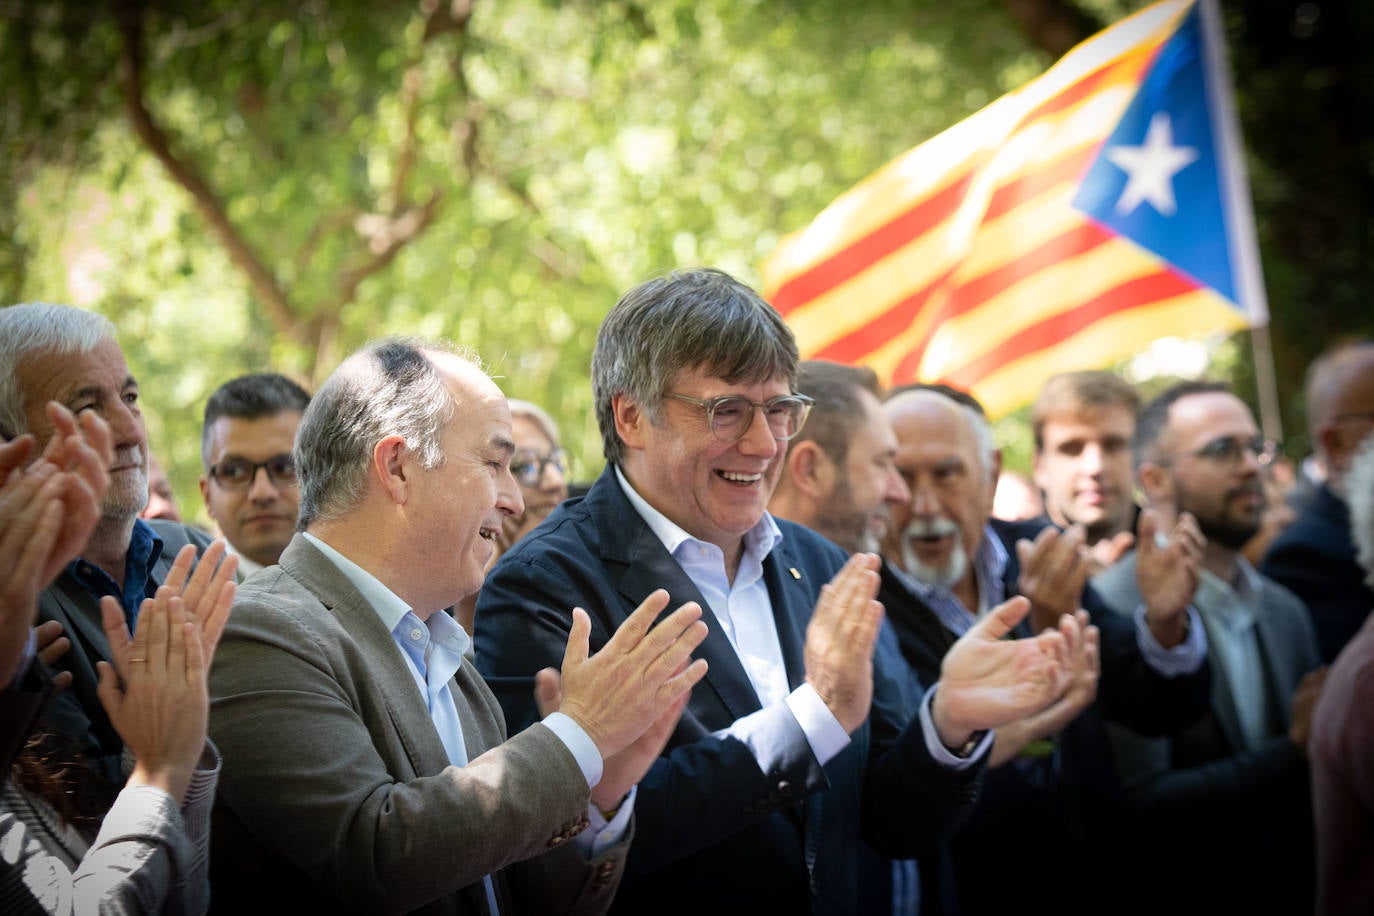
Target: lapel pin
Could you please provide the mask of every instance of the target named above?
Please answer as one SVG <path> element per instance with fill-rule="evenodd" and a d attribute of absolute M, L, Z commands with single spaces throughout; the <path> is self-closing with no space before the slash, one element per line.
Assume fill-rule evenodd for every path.
<path fill-rule="evenodd" d="M 793 578 L 797 580 L 801 580 L 801 575 L 798 570 L 794 567 L 790 567 L 789 571 Z"/>

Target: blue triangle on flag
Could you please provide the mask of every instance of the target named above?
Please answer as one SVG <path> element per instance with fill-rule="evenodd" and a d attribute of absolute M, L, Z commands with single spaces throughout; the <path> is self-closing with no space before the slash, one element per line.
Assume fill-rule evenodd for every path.
<path fill-rule="evenodd" d="M 1237 303 L 1236 279 L 1227 242 L 1228 227 L 1222 203 L 1215 124 L 1209 110 L 1198 8 L 1196 3 L 1182 19 L 1176 33 L 1163 45 L 1133 99 L 1089 169 L 1072 204 L 1105 227 L 1151 251 L 1197 281 L 1217 291 L 1232 303 Z"/>

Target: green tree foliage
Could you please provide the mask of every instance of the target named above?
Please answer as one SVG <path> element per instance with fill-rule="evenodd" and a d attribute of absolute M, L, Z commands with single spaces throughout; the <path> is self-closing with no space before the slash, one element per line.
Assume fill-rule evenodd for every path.
<path fill-rule="evenodd" d="M 1132 0 L 820 3 L 815 0 L 621 0 L 373 3 L 314 0 L 123 0 L 110 6 L 52 0 L 11 0 L 0 7 L 0 167 L 0 299 L 66 301 L 104 311 L 118 322 L 130 361 L 143 378 L 154 446 L 168 467 L 185 512 L 197 514 L 199 410 L 210 389 L 235 374 L 272 367 L 314 385 L 354 346 L 385 332 L 443 336 L 478 349 L 509 394 L 540 402 L 561 419 L 579 481 L 601 469 L 587 367 L 599 319 L 626 287 L 675 266 L 711 264 L 757 283 L 757 265 L 783 234 L 803 226 L 837 195 L 884 163 L 1039 73 L 1068 45 L 1143 3 Z M 1349 269 L 1338 282 L 1347 303 L 1363 292 L 1354 250 L 1368 251 L 1368 219 L 1339 214 L 1330 241 Z M 1275 308 L 1309 308 L 1326 287 L 1294 267 L 1267 264 Z M 1301 181 L 1267 153 L 1255 170 L 1257 208 L 1302 199 Z M 1241 98 L 1265 119 L 1283 102 L 1262 83 Z M 1270 4 L 1289 32 L 1298 3 Z M 1280 29 L 1235 18 L 1232 32 Z"/>

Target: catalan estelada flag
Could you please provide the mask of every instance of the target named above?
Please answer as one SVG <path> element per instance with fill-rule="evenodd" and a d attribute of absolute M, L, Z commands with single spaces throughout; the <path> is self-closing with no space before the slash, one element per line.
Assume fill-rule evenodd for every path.
<path fill-rule="evenodd" d="M 994 417 L 1031 401 L 1050 374 L 1075 369 L 1105 367 L 1166 336 L 1194 337 L 1266 324 L 1267 315 L 1246 177 L 1217 13 L 1212 4 L 1168 0 L 1122 20 L 1072 49 L 1046 73 L 893 161 L 836 200 L 810 226 L 784 239 L 762 267 L 763 293 L 794 330 L 804 357 L 870 366 L 887 385 L 942 381 L 971 391 Z"/>

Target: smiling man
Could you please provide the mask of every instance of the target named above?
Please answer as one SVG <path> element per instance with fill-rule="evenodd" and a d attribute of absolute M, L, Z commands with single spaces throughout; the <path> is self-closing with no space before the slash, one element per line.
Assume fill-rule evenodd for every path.
<path fill-rule="evenodd" d="M 235 378 L 220 386 L 206 402 L 202 431 L 202 454 L 204 473 L 199 483 L 207 511 L 239 558 L 241 578 L 276 562 L 294 533 L 300 501 L 292 450 L 296 433 L 310 395 L 291 379 L 276 373 L 256 373 Z"/>
<path fill-rule="evenodd" d="M 124 746 L 97 696 L 96 661 L 112 659 L 98 601 L 105 594 L 118 598 L 132 629 L 141 601 L 154 595 L 182 546 L 193 542 L 202 552 L 209 542 L 208 535 L 174 522 L 138 519 L 148 500 L 148 447 L 137 382 L 115 337 L 115 326 L 101 315 L 65 305 L 30 303 L 0 309 L 0 432 L 7 436 L 33 432 L 42 449 L 55 431 L 45 409 L 48 401 L 57 401 L 76 414 L 94 410 L 110 427 L 114 452 L 108 488 L 100 504 L 101 518 L 80 554 L 40 596 L 39 621 L 57 620 L 73 646 L 55 665 L 73 674 L 73 686 L 57 696 L 44 713 L 48 726 L 77 740 L 88 762 L 118 786 L 124 779 L 119 760 Z"/>
<path fill-rule="evenodd" d="M 705 634 L 698 606 L 687 604 L 649 628 L 668 602 L 652 594 L 600 651 L 588 658 L 586 614 L 566 641 L 561 683 L 548 672 L 540 681 L 540 705 L 549 715 L 510 737 L 496 700 L 473 666 L 469 638 L 446 609 L 479 588 L 504 517 L 524 508 L 509 466 L 514 449 L 507 399 L 472 358 L 436 343 L 387 338 L 349 356 L 321 387 L 301 421 L 295 452 L 300 472 L 301 528 L 275 566 L 259 572 L 240 588 L 210 678 L 210 732 L 225 761 L 211 858 L 215 909 L 223 913 L 336 911 L 446 914 L 599 913 L 610 903 L 633 828 L 633 785 L 661 747 L 687 694 L 707 665 L 688 658 Z M 591 803 L 620 817 L 594 831 L 586 831 Z"/>
<path fill-rule="evenodd" d="M 938 685 L 919 698 L 876 602 L 878 557 L 846 552 L 814 532 L 766 512 L 791 441 L 806 422 L 812 400 L 797 388 L 798 352 L 790 330 L 758 294 L 719 270 L 678 271 L 629 290 L 602 320 L 592 361 L 593 393 L 607 467 L 585 496 L 566 500 L 497 562 L 478 595 L 475 626 L 478 665 L 493 682 L 513 728 L 535 718 L 528 690 L 537 670 L 557 663 L 575 619 L 566 608 L 580 605 L 592 616 L 592 644 L 602 642 L 646 595 L 658 588 L 702 606 L 710 632 L 699 651 L 712 672 L 696 689 L 666 749 L 641 782 L 635 805 L 639 826 L 615 908 L 623 913 L 857 913 L 859 838 L 888 855 L 911 855 L 945 838 L 970 805 L 990 737 L 981 732 L 1043 707 L 1062 692 L 1086 641 L 1073 617 L 1035 641 L 999 639 L 1027 610 L 1019 600 L 999 609 L 949 656 Z"/>
<path fill-rule="evenodd" d="M 1134 500 L 1131 442 L 1141 398 L 1130 383 L 1108 371 L 1089 370 L 1058 374 L 1048 381 L 1030 411 L 1033 437 L 1033 479 L 1042 492 L 1047 518 L 1062 529 L 1077 523 L 1084 528 L 1085 543 L 1097 571 L 1110 565 L 1133 543 L 1138 510 Z"/>

